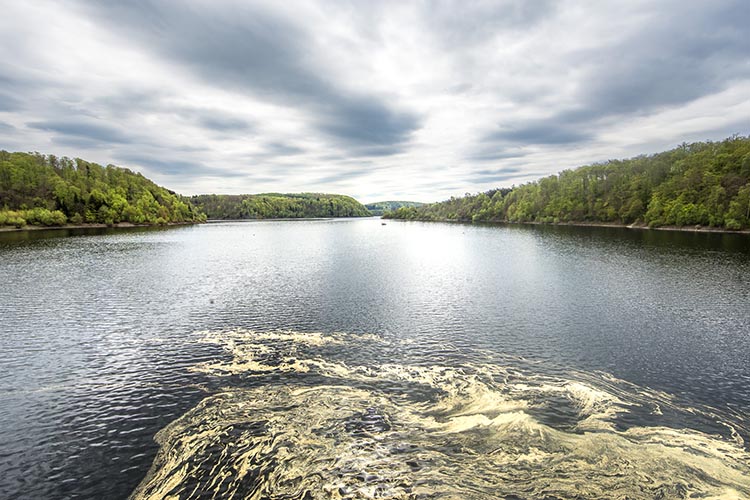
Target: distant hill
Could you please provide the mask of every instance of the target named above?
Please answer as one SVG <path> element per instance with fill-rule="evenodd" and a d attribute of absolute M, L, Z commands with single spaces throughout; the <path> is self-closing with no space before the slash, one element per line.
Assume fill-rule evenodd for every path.
<path fill-rule="evenodd" d="M 279 193 L 265 193 L 248 195 L 222 195 L 210 194 L 193 196 L 190 201 L 205 213 L 209 219 L 254 219 L 287 218 L 346 217 L 366 217 L 372 215 L 363 205 L 353 198 L 345 195 L 316 193 L 283 194 Z"/>
<path fill-rule="evenodd" d="M 403 201 L 384 201 L 367 204 L 365 206 L 374 216 L 380 216 L 387 212 L 393 211 L 403 207 L 419 207 L 425 204 L 419 202 Z"/>
<path fill-rule="evenodd" d="M 12 153 L 2 150 L 0 154 L 0 225 L 22 227 L 26 225 L 59 226 L 69 223 L 75 224 L 92 223 L 114 224 L 124 222 L 136 224 L 162 224 L 178 222 L 197 222 L 205 220 L 205 216 L 195 209 L 188 199 L 158 185 L 138 173 L 111 165 L 103 166 L 77 158 L 73 159 L 35 153 Z"/>
<path fill-rule="evenodd" d="M 402 207 L 388 216 L 399 219 L 568 223 L 595 223 L 647 225 L 651 227 L 668 226 L 703 226 L 734 230 L 750 228 L 750 137 L 734 136 L 720 142 L 700 142 L 682 145 L 669 151 L 580 167 L 512 188 L 497 189 L 415 208 Z"/>

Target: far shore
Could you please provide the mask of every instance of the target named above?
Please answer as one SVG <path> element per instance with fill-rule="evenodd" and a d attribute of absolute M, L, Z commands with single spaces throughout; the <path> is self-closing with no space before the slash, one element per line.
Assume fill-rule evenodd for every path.
<path fill-rule="evenodd" d="M 616 228 L 643 230 L 687 232 L 710 233 L 735 234 L 750 234 L 750 229 L 736 230 L 731 230 L 723 228 L 709 227 L 697 225 L 693 226 L 668 226 L 650 227 L 645 224 L 625 224 L 601 222 L 559 222 L 555 223 L 528 221 L 529 222 L 514 222 L 502 220 L 495 220 L 477 221 L 449 219 L 430 220 L 422 219 L 395 219 L 384 219 L 387 220 L 400 220 L 422 222 L 440 222 L 459 223 L 482 224 L 532 225 L 539 226 L 564 226 L 587 227 Z"/>
<path fill-rule="evenodd" d="M 561 222 L 555 223 L 533 222 L 516 223 L 504 222 L 510 224 L 548 225 L 552 226 L 603 227 L 609 227 L 642 230 L 672 231 L 685 232 L 721 233 L 736 234 L 750 234 L 750 230 L 731 230 L 723 228 L 709 227 L 699 225 L 689 226 L 668 226 L 650 227 L 645 224 L 623 224 L 599 222 Z"/>
<path fill-rule="evenodd" d="M 71 229 L 111 228 L 123 228 L 146 227 L 161 227 L 187 225 L 200 224 L 197 222 L 172 222 L 164 224 L 137 224 L 125 222 L 113 224 L 96 223 L 82 224 L 69 224 L 58 226 L 50 226 L 28 225 L 18 228 L 14 226 L 4 226 L 0 227 L 0 232 L 18 232 L 27 231 L 48 230 Z"/>

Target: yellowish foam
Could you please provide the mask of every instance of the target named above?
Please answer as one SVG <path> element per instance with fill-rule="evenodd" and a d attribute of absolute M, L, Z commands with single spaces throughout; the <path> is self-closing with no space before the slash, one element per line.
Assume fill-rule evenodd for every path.
<path fill-rule="evenodd" d="M 331 385 L 312 385 L 279 383 L 250 388 L 230 388 L 207 399 L 156 435 L 161 449 L 148 476 L 134 493 L 133 498 L 269 498 L 455 498 L 486 499 L 508 496 L 594 499 L 679 498 L 750 499 L 750 457 L 742 442 L 688 429 L 646 426 L 616 430 L 615 419 L 635 405 L 626 392 L 616 394 L 607 388 L 618 381 L 604 377 L 599 387 L 591 376 L 584 380 L 567 380 L 520 372 L 492 364 L 465 363 L 457 366 L 410 366 L 393 363 L 376 366 L 361 366 L 306 353 L 306 348 L 358 342 L 356 336 L 332 336 L 287 332 L 260 333 L 237 331 L 205 334 L 206 341 L 220 344 L 233 356 L 230 361 L 205 364 L 195 368 L 214 375 L 244 373 L 294 373 L 321 375 L 339 382 Z M 576 417 L 575 425 L 557 427 L 534 416 L 554 401 L 569 401 Z M 428 388 L 433 396 L 419 399 L 381 389 L 396 384 Z"/>

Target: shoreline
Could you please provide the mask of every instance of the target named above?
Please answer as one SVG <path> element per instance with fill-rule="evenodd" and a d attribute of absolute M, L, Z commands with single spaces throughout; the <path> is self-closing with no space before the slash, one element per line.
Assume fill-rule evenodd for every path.
<path fill-rule="evenodd" d="M 701 225 L 691 226 L 670 226 L 650 227 L 644 224 L 624 224 L 600 222 L 563 222 L 555 223 L 533 222 L 512 222 L 502 221 L 506 224 L 557 226 L 592 227 L 615 228 L 622 228 L 626 229 L 663 231 L 684 232 L 709 233 L 742 234 L 750 234 L 750 230 L 731 230 L 722 228 L 699 226 Z"/>
<path fill-rule="evenodd" d="M 730 230 L 721 228 L 698 226 L 672 226 L 650 227 L 644 224 L 624 224 L 601 222 L 563 222 L 553 223 L 529 221 L 525 222 L 515 222 L 499 220 L 476 221 L 449 219 L 430 220 L 422 219 L 395 219 L 389 218 L 383 220 L 390 220 L 412 222 L 434 222 L 491 225 L 520 225 L 590 227 L 630 229 L 638 230 L 728 234 L 750 235 L 750 229 L 738 230 Z M 279 218 L 257 219 L 210 219 L 205 222 L 173 222 L 165 224 L 135 224 L 126 222 L 109 225 L 102 223 L 78 224 L 68 224 L 60 226 L 49 226 L 27 225 L 21 228 L 17 228 L 13 226 L 6 226 L 0 227 L 0 233 L 34 231 L 72 229 L 134 228 L 143 227 L 163 227 L 192 225 L 208 223 L 266 221 L 316 221 L 337 219 L 333 218 Z M 367 218 L 365 217 L 344 217 L 348 218 Z"/>
<path fill-rule="evenodd" d="M 401 221 L 462 223 L 484 225 L 519 225 L 552 226 L 591 227 L 608 228 L 616 228 L 637 230 L 654 231 L 688 232 L 699 233 L 735 234 L 744 235 L 750 235 L 750 229 L 736 230 L 731 230 L 722 228 L 699 226 L 670 226 L 650 227 L 644 224 L 625 224 L 601 222 L 564 222 L 552 223 L 531 221 L 525 222 L 515 222 L 500 220 L 472 221 L 468 220 L 446 219 L 431 220 L 423 219 L 405 219 L 389 218 L 383 220 L 392 220 Z"/>
<path fill-rule="evenodd" d="M 206 223 L 237 222 L 275 221 L 324 221 L 329 220 L 352 219 L 358 219 L 377 218 L 380 216 L 332 216 L 330 217 L 288 217 L 266 218 L 251 218 L 229 219 L 207 219 Z"/>
<path fill-rule="evenodd" d="M 76 224 L 67 224 L 59 226 L 47 226 L 29 225 L 19 228 L 12 226 L 6 226 L 0 227 L 0 233 L 9 232 L 37 231 L 46 230 L 78 229 L 125 228 L 152 227 L 163 227 L 202 224 L 199 222 L 172 222 L 164 224 L 137 224 L 125 222 L 109 225 L 102 223 Z"/>

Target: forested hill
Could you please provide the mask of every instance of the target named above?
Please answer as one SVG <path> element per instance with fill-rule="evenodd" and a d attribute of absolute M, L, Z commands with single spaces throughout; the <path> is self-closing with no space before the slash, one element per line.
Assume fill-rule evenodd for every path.
<path fill-rule="evenodd" d="M 345 195 L 313 193 L 285 194 L 273 193 L 247 195 L 220 195 L 210 194 L 193 196 L 191 200 L 197 207 L 205 212 L 209 219 L 247 219 L 292 218 L 345 217 L 364 217 L 372 215 L 365 207 L 353 198 Z"/>
<path fill-rule="evenodd" d="M 195 209 L 188 199 L 157 185 L 140 174 L 110 165 L 106 167 L 79 159 L 60 158 L 48 155 L 0 151 L 0 225 L 22 227 L 28 224 L 51 226 L 67 224 L 96 223 L 113 224 L 123 222 L 138 224 L 163 224 L 175 222 L 193 222 L 205 220 L 205 216 Z"/>
<path fill-rule="evenodd" d="M 384 216 L 402 219 L 563 223 L 572 222 L 643 224 L 651 226 L 705 226 L 735 230 L 750 228 L 750 138 L 736 136 L 720 142 L 701 142 L 683 145 L 666 152 L 624 160 L 614 160 L 570 170 L 510 189 L 499 189 L 415 208 L 401 208 Z"/>
<path fill-rule="evenodd" d="M 366 204 L 365 206 L 373 215 L 378 216 L 382 215 L 386 212 L 397 210 L 398 208 L 405 207 L 418 207 L 424 205 L 423 203 L 407 201 L 384 201 L 382 202 L 378 202 Z"/>

